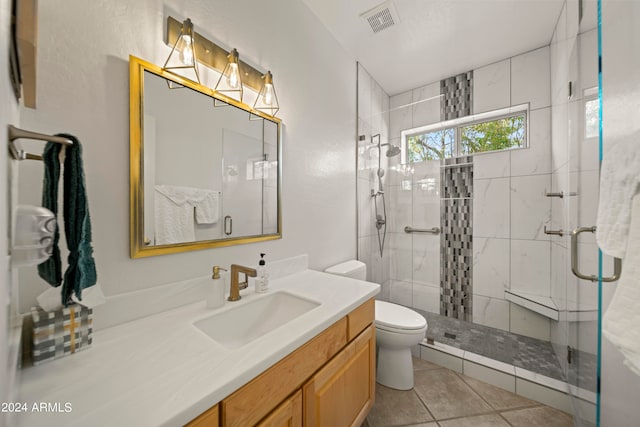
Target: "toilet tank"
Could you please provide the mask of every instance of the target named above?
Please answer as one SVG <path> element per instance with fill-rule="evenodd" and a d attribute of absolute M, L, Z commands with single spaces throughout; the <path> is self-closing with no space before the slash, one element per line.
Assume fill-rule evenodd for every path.
<path fill-rule="evenodd" d="M 327 273 L 348 277 L 360 280 L 366 280 L 366 264 L 360 261 L 356 260 L 351 260 L 332 266 L 324 270 Z"/>

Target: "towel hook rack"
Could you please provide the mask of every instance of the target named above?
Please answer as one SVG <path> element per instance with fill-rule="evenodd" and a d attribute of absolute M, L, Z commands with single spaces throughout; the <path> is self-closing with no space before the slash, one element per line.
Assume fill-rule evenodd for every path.
<path fill-rule="evenodd" d="M 42 160 L 41 156 L 32 154 L 18 148 L 14 142 L 17 139 L 28 139 L 46 141 L 66 145 L 73 145 L 73 142 L 67 138 L 39 133 L 24 130 L 8 124 L 8 136 L 9 150 L 13 158 L 17 160 Z"/>

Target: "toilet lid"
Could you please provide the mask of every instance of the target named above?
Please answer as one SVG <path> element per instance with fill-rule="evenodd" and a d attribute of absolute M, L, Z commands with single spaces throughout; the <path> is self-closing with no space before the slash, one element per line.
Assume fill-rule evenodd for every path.
<path fill-rule="evenodd" d="M 380 326 L 389 328 L 407 330 L 416 330 L 424 328 L 427 324 L 427 323 L 424 317 L 418 313 L 406 307 L 391 303 L 375 300 L 375 323 Z"/>

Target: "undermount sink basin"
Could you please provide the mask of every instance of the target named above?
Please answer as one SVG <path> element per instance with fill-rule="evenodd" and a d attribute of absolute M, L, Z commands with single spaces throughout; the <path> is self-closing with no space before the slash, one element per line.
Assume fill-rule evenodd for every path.
<path fill-rule="evenodd" d="M 195 327 L 220 344 L 230 349 L 241 347 L 297 318 L 319 306 L 319 302 L 303 298 L 283 291 L 279 291 L 237 306 L 194 323 Z"/>

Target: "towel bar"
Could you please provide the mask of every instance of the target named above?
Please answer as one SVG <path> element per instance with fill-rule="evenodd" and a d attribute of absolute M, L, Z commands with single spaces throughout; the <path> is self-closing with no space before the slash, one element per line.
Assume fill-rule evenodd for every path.
<path fill-rule="evenodd" d="M 18 128 L 12 125 L 8 125 L 8 136 L 9 150 L 13 158 L 17 160 L 42 160 L 42 157 L 38 155 L 32 154 L 18 148 L 17 147 L 14 142 L 17 139 L 26 139 L 39 140 L 66 145 L 73 145 L 72 141 L 66 138 L 28 131 Z"/>

